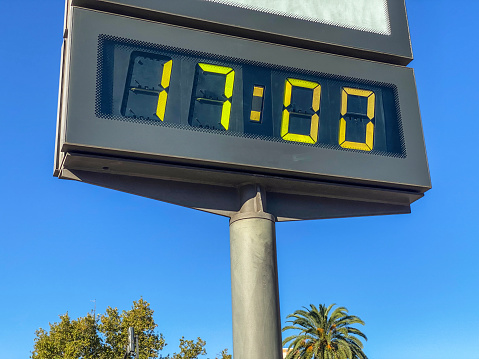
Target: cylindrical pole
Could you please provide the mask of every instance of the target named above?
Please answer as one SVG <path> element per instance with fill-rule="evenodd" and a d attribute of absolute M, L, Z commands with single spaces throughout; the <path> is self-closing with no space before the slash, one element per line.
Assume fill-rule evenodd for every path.
<path fill-rule="evenodd" d="M 230 244 L 233 324 L 233 358 L 238 359 L 282 359 L 281 326 L 280 316 L 275 232 L 275 217 L 263 211 L 263 200 L 260 189 L 255 186 L 249 186 L 241 190 L 241 196 L 243 205 L 241 211 L 232 217 L 230 221 Z"/>

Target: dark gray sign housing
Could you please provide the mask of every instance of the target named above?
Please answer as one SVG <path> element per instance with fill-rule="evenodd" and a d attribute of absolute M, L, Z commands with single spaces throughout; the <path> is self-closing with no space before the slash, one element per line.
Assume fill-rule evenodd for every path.
<path fill-rule="evenodd" d="M 300 2 L 289 0 L 278 1 L 264 0 L 160 0 L 71 0 L 72 5 L 159 22 L 189 27 L 219 33 L 315 50 L 397 64 L 406 65 L 413 59 L 408 25 L 404 0 L 358 0 L 354 2 L 341 0 L 309 1 Z"/>
<path fill-rule="evenodd" d="M 399 22 L 390 8 L 391 34 L 398 33 L 403 45 L 389 50 L 379 34 L 344 28 L 334 29 L 356 35 L 344 42 L 326 45 L 329 30 L 315 33 L 315 38 L 293 34 L 288 21 L 302 25 L 306 34 L 310 25 L 320 29 L 335 27 L 201 0 L 185 0 L 190 6 L 178 6 L 179 1 L 74 1 L 68 11 L 65 33 L 55 168 L 57 177 L 78 180 L 227 216 L 239 210 L 237 189 L 245 184 L 258 184 L 268 193 L 267 210 L 279 220 L 309 219 L 383 214 L 408 213 L 412 203 L 431 187 L 423 137 L 413 70 L 405 67 L 343 56 L 369 53 L 365 58 L 392 59 L 399 64 L 411 54 L 403 1 L 387 1 L 389 7 L 399 6 L 404 14 Z M 255 14 L 259 20 L 247 25 L 247 17 L 239 17 L 214 34 L 219 19 L 231 19 L 233 12 Z M 304 48 L 286 46 L 295 38 Z M 314 51 L 310 49 L 336 50 L 340 55 Z M 200 30 L 190 27 L 205 19 Z M 355 47 L 347 41 L 357 41 Z M 252 35 L 242 39 L 241 34 Z"/>

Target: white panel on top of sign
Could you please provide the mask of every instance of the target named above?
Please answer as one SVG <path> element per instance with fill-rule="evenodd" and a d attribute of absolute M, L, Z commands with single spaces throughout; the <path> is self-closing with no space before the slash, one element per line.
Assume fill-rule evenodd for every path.
<path fill-rule="evenodd" d="M 315 22 L 363 31 L 385 35 L 390 35 L 391 31 L 388 11 L 387 0 L 279 0 L 204 0 L 209 1 L 274 14 Z"/>

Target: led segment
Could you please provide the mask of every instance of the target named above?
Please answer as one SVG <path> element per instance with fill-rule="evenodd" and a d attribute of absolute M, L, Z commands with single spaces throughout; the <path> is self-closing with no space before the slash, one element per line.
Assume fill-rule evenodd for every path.
<path fill-rule="evenodd" d="M 250 120 L 254 122 L 261 122 L 263 108 L 264 94 L 264 87 L 255 85 L 253 89 L 253 95 L 251 112 L 250 116 Z"/>
<path fill-rule="evenodd" d="M 373 149 L 374 137 L 374 126 L 373 121 L 375 114 L 375 105 L 376 101 L 374 92 L 370 91 L 346 87 L 342 89 L 341 102 L 341 115 L 339 133 L 339 145 L 344 148 L 354 149 L 366 151 L 370 151 Z M 365 116 L 367 120 L 365 135 L 365 142 L 346 141 L 347 125 L 346 116 L 351 121 L 363 121 Z M 353 112 L 348 109 L 348 101 L 351 96 L 356 96 L 361 98 L 365 98 L 367 102 L 366 113 Z"/>
<path fill-rule="evenodd" d="M 318 112 L 320 108 L 320 103 L 321 87 L 318 83 L 314 82 L 291 78 L 287 78 L 285 82 L 285 86 L 283 106 L 284 106 L 281 124 L 281 137 L 285 140 L 312 144 L 316 143 L 318 139 L 319 121 L 319 117 Z M 297 89 L 308 89 L 312 90 L 310 95 L 311 101 L 309 108 L 303 104 L 297 104 L 292 101 L 295 87 Z M 301 134 L 290 132 L 291 121 L 302 122 L 308 117 L 310 124 L 308 134 Z"/>

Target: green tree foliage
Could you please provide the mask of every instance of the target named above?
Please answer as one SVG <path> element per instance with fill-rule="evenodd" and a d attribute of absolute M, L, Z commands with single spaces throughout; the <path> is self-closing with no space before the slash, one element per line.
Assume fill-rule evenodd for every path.
<path fill-rule="evenodd" d="M 198 337 L 196 342 L 193 340 L 186 340 L 182 337 L 179 344 L 180 352 L 173 354 L 172 359 L 197 359 L 201 355 L 205 355 L 206 351 L 204 347 L 207 343 Z"/>
<path fill-rule="evenodd" d="M 288 337 L 283 341 L 283 346 L 290 342 L 286 359 L 367 359 L 367 357 L 363 352 L 363 345 L 361 341 L 358 337 L 367 338 L 361 331 L 351 326 L 357 324 L 365 325 L 359 317 L 350 315 L 345 307 L 339 307 L 333 310 L 334 304 L 327 307 L 319 304 L 319 308 L 311 304 L 309 309 L 295 311 L 293 314 L 288 315 L 289 321 L 292 325 L 287 326 L 282 330 L 299 330 L 299 333 Z"/>
<path fill-rule="evenodd" d="M 197 359 L 202 355 L 206 355 L 205 341 L 198 337 L 196 341 L 192 340 L 180 339 L 179 347 L 180 351 L 172 356 L 159 356 L 159 351 L 163 349 L 166 344 L 162 334 L 154 333 L 157 326 L 153 319 L 153 311 L 148 303 L 142 299 L 135 302 L 130 310 L 121 312 L 116 308 L 107 307 L 105 314 L 96 317 L 92 314 L 72 320 L 67 313 L 60 316 L 60 321 L 49 325 L 51 330 L 47 331 L 41 328 L 37 331 L 31 359 L 122 359 L 125 353 L 128 340 L 128 328 L 133 326 L 135 333 L 139 338 L 139 352 L 141 359 Z M 225 348 L 217 359 L 232 359 Z"/>
<path fill-rule="evenodd" d="M 159 358 L 162 359 L 198 359 L 200 355 L 206 355 L 206 351 L 204 347 L 207 343 L 198 337 L 196 342 L 192 340 L 186 340 L 182 337 L 179 344 L 180 352 L 178 353 L 174 353 L 172 357 L 168 356 Z M 232 355 L 228 354 L 228 349 L 224 349 L 219 353 L 215 359 L 232 359 Z"/>
<path fill-rule="evenodd" d="M 49 359 L 58 358 L 73 359 L 82 358 L 89 359 L 98 358 L 100 353 L 102 353 L 102 344 L 96 330 L 96 325 L 95 318 L 90 314 L 85 317 L 75 320 L 71 320 L 68 313 L 59 317 L 61 322 L 50 324 L 50 333 L 40 328 L 36 333 L 35 346 L 31 358 L 36 359 Z"/>
<path fill-rule="evenodd" d="M 132 326 L 139 337 L 140 358 L 145 359 L 158 358 L 158 352 L 166 345 L 162 334 L 155 334 L 156 325 L 153 319 L 153 311 L 145 300 L 141 299 L 133 304 L 132 309 L 121 313 L 115 308 L 107 308 L 106 313 L 98 318 L 90 314 L 73 321 L 68 314 L 62 315 L 59 322 L 51 324 L 49 333 L 43 329 L 37 330 L 34 347 L 31 358 L 36 359 L 114 359 L 123 358 L 128 339 L 128 327 Z"/>
<path fill-rule="evenodd" d="M 165 341 L 162 334 L 157 335 L 154 331 L 157 326 L 153 319 L 153 311 L 147 302 L 141 299 L 137 302 L 133 302 L 133 306 L 131 310 L 119 313 L 118 309 L 107 308 L 106 314 L 101 316 L 98 328 L 104 339 L 105 344 L 106 358 L 122 358 L 128 338 L 128 327 L 133 327 L 136 335 L 140 336 L 139 337 L 140 358 L 158 358 L 158 353 L 165 345 Z"/>
<path fill-rule="evenodd" d="M 215 359 L 232 359 L 232 355 L 228 354 L 228 350 L 226 349 L 225 349 L 221 351 L 221 353 L 217 354 L 220 356 Z"/>

